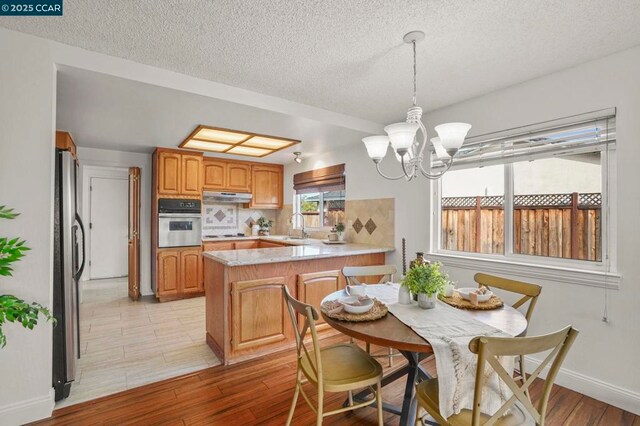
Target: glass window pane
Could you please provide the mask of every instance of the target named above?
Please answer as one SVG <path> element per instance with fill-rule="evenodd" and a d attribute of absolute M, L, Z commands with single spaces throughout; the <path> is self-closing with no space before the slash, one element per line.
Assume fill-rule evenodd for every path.
<path fill-rule="evenodd" d="M 304 223 L 306 228 L 320 227 L 320 203 L 321 193 L 308 193 L 306 194 L 301 194 L 299 199 L 300 205 L 299 211 L 304 217 Z"/>
<path fill-rule="evenodd" d="M 499 165 L 478 168 L 448 171 L 442 178 L 441 243 L 441 249 L 457 251 L 497 254 L 504 254 L 504 165 Z"/>
<path fill-rule="evenodd" d="M 598 261 L 602 259 L 601 206 L 601 164 L 600 153 L 585 153 L 524 162 L 513 163 L 514 181 L 514 253 L 550 257 Z"/>
<path fill-rule="evenodd" d="M 339 222 L 345 223 L 345 191 L 332 191 L 330 192 L 323 192 L 323 198 L 324 204 L 323 209 L 324 213 L 323 217 L 324 221 L 323 225 L 326 227 L 332 227 Z"/>

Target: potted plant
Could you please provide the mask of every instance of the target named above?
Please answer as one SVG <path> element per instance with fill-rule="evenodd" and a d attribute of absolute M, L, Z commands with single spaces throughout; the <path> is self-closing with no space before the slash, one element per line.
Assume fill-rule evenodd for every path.
<path fill-rule="evenodd" d="M 6 346 L 6 336 L 2 328 L 6 322 L 17 323 L 21 324 L 24 328 L 33 329 L 38 322 L 40 314 L 48 321 L 55 325 L 55 320 L 48 309 L 41 305 L 35 302 L 29 303 L 13 295 L 7 294 L 0 294 L 0 348 Z M 4 277 L 8 277 L 12 276 L 12 264 L 20 260 L 24 257 L 26 251 L 31 250 L 25 245 L 25 241 L 18 238 L 9 239 L 4 237 L 0 237 L 0 276 Z M 0 219 L 13 219 L 19 215 L 11 209 L 8 209 L 4 206 L 0 206 Z"/>
<path fill-rule="evenodd" d="M 263 216 L 263 217 L 258 218 L 257 223 L 260 229 L 259 230 L 259 235 L 266 236 L 268 236 L 273 225 L 273 221 L 268 219 Z"/>
<path fill-rule="evenodd" d="M 418 304 L 421 308 L 426 309 L 434 308 L 437 296 L 442 293 L 447 282 L 447 275 L 440 270 L 441 264 L 437 262 L 416 264 L 408 270 L 406 276 L 402 281 L 402 285 L 407 287 L 413 294 L 417 294 L 418 298 Z"/>
<path fill-rule="evenodd" d="M 340 222 L 339 222 L 334 226 L 336 234 L 338 235 L 338 239 L 339 241 L 343 241 L 344 239 L 344 233 L 346 228 L 344 223 Z"/>

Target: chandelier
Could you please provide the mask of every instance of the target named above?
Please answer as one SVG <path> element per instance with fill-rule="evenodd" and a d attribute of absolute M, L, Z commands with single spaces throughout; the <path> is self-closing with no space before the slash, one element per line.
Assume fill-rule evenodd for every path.
<path fill-rule="evenodd" d="M 426 152 L 429 160 L 433 154 L 441 164 L 438 171 L 432 171 L 430 166 L 426 171 L 423 163 L 427 141 L 427 131 L 421 120 L 423 111 L 421 107 L 417 106 L 416 51 L 416 43 L 424 39 L 426 35 L 421 31 L 413 31 L 406 34 L 403 39 L 405 43 L 413 45 L 413 106 L 408 109 L 406 122 L 387 125 L 384 129 L 387 135 L 379 135 L 366 137 L 362 139 L 368 154 L 375 164 L 379 174 L 388 180 L 396 180 L 404 178 L 409 181 L 421 174 L 430 179 L 438 179 L 452 166 L 454 157 L 462 145 L 471 125 L 464 123 L 447 123 L 436 126 L 435 130 L 439 136 L 430 139 L 432 147 Z M 381 171 L 380 164 L 387 153 L 390 144 L 397 160 L 401 163 L 403 175 L 395 177 L 388 176 Z M 419 129 L 422 134 L 420 142 L 417 135 Z"/>

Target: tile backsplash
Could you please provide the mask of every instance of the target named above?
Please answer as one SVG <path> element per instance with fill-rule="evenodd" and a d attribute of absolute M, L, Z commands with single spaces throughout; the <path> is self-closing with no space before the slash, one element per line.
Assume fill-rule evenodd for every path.
<path fill-rule="evenodd" d="M 346 223 L 346 232 L 345 239 L 349 242 L 378 245 L 393 247 L 395 243 L 395 199 L 390 198 L 382 199 L 352 200 L 347 200 L 345 205 Z M 277 212 L 274 233 L 287 234 L 291 228 L 290 219 L 292 215 L 293 207 L 290 203 Z M 329 232 L 308 230 L 312 238 L 326 239 Z"/>
<path fill-rule="evenodd" d="M 202 235 L 219 235 L 243 233 L 246 235 L 251 235 L 251 227 L 259 218 L 263 216 L 275 222 L 276 214 L 274 210 L 260 210 L 243 208 L 240 204 L 218 203 L 203 203 L 203 214 Z"/>

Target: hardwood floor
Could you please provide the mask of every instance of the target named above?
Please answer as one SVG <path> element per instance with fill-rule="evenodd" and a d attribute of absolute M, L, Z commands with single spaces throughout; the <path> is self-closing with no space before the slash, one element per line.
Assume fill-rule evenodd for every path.
<path fill-rule="evenodd" d="M 40 425 L 238 425 L 284 425 L 289 410 L 295 379 L 295 355 L 293 351 L 286 351 L 232 366 L 217 366 L 176 378 L 125 391 L 114 395 L 56 410 L 52 418 L 36 423 Z M 606 426 L 621 425 L 640 426 L 640 417 L 559 386 L 554 386 L 550 399 L 546 425 Z M 376 411 L 367 407 L 351 413 L 337 415 L 326 418 L 324 425 L 376 425 Z M 316 423 L 314 414 L 300 397 L 294 417 L 293 425 L 308 425 Z M 383 397 L 385 401 L 396 404 L 401 402 L 404 384 L 402 380 L 383 388 Z M 338 407 L 345 400 L 345 394 L 327 394 L 326 407 Z M 537 381 L 531 391 L 533 400 L 537 400 L 542 389 L 543 381 Z M 385 412 L 385 424 L 398 425 L 398 417 Z M 322 344 L 329 344 L 345 340 L 342 336 L 327 338 Z M 426 364 L 427 368 L 433 373 L 434 364 Z M 315 394 L 309 385 L 310 394 L 315 398 Z"/>

